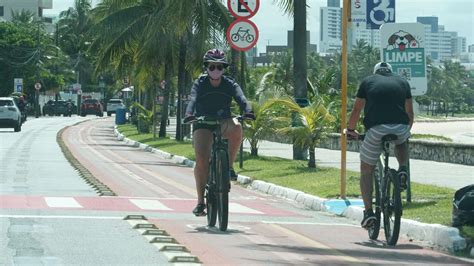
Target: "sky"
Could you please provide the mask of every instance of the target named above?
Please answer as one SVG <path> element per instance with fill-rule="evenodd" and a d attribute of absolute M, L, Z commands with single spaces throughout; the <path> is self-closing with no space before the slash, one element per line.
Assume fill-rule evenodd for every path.
<path fill-rule="evenodd" d="M 445 30 L 458 32 L 458 36 L 467 38 L 467 45 L 474 44 L 474 0 L 396 0 L 396 22 L 404 23 L 411 22 L 416 22 L 416 16 L 438 16 L 439 24 L 445 26 Z M 265 52 L 265 45 L 287 45 L 287 31 L 293 29 L 293 19 L 282 12 L 276 4 L 274 0 L 260 0 L 260 7 L 256 15 L 250 19 L 256 24 L 259 30 L 259 39 L 257 44 L 258 52 Z M 310 32 L 310 43 L 319 45 L 320 17 L 319 19 L 320 7 L 327 7 L 327 0 L 307 0 L 308 9 L 307 14 L 307 28 Z M 53 0 L 53 9 L 43 11 L 47 15 L 54 15 L 72 6 L 75 0 Z M 100 2 L 100 0 L 92 0 L 93 4 Z"/>

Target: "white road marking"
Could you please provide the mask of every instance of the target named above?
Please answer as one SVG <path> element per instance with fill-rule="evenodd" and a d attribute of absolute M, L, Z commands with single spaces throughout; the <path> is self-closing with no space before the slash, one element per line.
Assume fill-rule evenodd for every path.
<path fill-rule="evenodd" d="M 61 216 L 55 215 L 0 215 L 0 218 L 31 218 L 52 219 L 87 219 L 108 220 L 123 220 L 123 217 L 105 216 L 73 216 L 65 215 Z"/>
<path fill-rule="evenodd" d="M 70 197 L 45 197 L 45 200 L 48 206 L 52 208 L 83 208 L 74 198 Z"/>
<path fill-rule="evenodd" d="M 262 212 L 252 209 L 237 203 L 229 203 L 229 212 L 236 213 L 241 213 L 258 214 L 263 214 Z"/>
<path fill-rule="evenodd" d="M 137 199 L 130 199 L 131 202 L 138 207 L 144 210 L 172 210 L 157 200 Z"/>
<path fill-rule="evenodd" d="M 294 225 L 313 225 L 332 226 L 339 226 L 356 227 L 360 227 L 360 226 L 352 224 L 334 223 L 324 223 L 310 222 L 306 222 L 288 221 L 262 221 L 262 223 L 267 224 L 275 224 Z"/>

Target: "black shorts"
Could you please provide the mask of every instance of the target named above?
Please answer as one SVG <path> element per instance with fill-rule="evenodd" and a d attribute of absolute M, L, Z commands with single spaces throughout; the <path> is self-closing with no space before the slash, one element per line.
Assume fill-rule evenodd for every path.
<path fill-rule="evenodd" d="M 217 127 L 217 125 L 212 125 L 200 123 L 193 123 L 193 134 L 196 130 L 201 129 L 206 129 L 212 132 L 214 132 Z"/>

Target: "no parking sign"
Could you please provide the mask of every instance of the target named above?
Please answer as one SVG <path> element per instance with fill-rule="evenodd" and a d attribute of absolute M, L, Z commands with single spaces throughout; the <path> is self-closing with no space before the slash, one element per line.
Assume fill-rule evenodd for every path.
<path fill-rule="evenodd" d="M 255 15 L 259 8 L 259 0 L 228 0 L 227 5 L 230 12 L 237 20 L 236 20 L 228 27 L 226 36 L 228 42 L 234 50 L 242 51 L 246 51 L 250 49 L 257 43 L 259 35 L 258 28 L 253 22 L 248 19 Z"/>

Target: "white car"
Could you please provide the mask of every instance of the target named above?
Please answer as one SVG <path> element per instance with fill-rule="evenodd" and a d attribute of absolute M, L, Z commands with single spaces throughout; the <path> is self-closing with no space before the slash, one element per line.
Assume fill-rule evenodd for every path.
<path fill-rule="evenodd" d="M 21 113 L 19 109 L 16 105 L 13 98 L 9 97 L 0 97 L 0 128 L 14 128 L 14 131 L 17 132 L 21 131 L 22 120 L 21 119 Z"/>
<path fill-rule="evenodd" d="M 116 113 L 116 110 L 120 108 L 125 108 L 125 105 L 124 105 L 122 100 L 120 99 L 110 99 L 107 103 L 107 115 L 110 116 L 111 116 L 112 113 Z"/>

